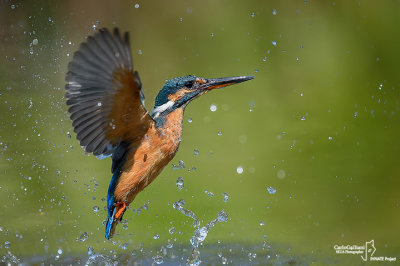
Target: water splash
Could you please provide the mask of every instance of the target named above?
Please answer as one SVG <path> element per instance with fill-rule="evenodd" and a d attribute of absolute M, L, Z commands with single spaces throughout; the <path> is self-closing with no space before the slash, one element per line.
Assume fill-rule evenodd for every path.
<path fill-rule="evenodd" d="M 228 215 L 223 211 L 219 211 L 218 214 L 217 218 L 211 221 L 206 225 L 200 228 L 199 227 L 195 230 L 193 235 L 190 241 L 192 245 L 192 246 L 197 248 L 205 239 L 207 236 L 208 232 L 216 223 L 221 222 L 226 222 L 228 219 Z"/>
<path fill-rule="evenodd" d="M 11 265 L 12 263 L 14 264 L 18 264 L 20 263 L 20 259 L 13 254 L 9 251 L 7 251 L 7 254 L 2 257 L 0 261 L 1 262 L 6 263 L 6 265 Z"/>
<path fill-rule="evenodd" d="M 200 222 L 194 212 L 184 208 L 185 201 L 182 199 L 173 204 L 173 208 L 179 211 L 186 216 L 191 217 L 194 221 L 193 226 L 196 228 L 190 240 L 192 247 L 192 252 L 190 256 L 187 261 L 187 265 L 199 265 L 201 262 L 200 252 L 198 249 L 199 245 L 204 241 L 207 236 L 209 231 L 213 226 L 219 222 L 225 222 L 228 220 L 228 216 L 223 210 L 218 213 L 217 218 L 211 221 L 203 227 L 200 227 Z"/>
<path fill-rule="evenodd" d="M 85 266 L 92 265 L 100 265 L 110 266 L 114 265 L 113 261 L 107 256 L 100 254 L 91 254 L 93 255 L 89 256 L 88 260 L 85 264 Z"/>
<path fill-rule="evenodd" d="M 179 211 L 186 216 L 187 216 L 193 219 L 194 220 L 193 225 L 193 227 L 198 227 L 200 226 L 200 222 L 197 217 L 193 212 L 189 210 L 184 208 L 185 202 L 183 199 L 180 199 L 180 200 L 176 202 L 173 204 L 173 208 Z"/>
<path fill-rule="evenodd" d="M 152 258 L 154 262 L 154 263 L 158 264 L 162 264 L 164 261 L 163 257 L 159 255 L 155 255 L 157 256 L 153 256 Z"/>

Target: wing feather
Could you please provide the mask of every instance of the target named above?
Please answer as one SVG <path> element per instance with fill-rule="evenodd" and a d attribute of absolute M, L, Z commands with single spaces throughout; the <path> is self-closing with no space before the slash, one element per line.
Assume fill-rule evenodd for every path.
<path fill-rule="evenodd" d="M 66 97 L 70 115 L 77 138 L 85 151 L 100 157 L 105 157 L 111 155 L 113 151 L 121 142 L 130 143 L 138 140 L 143 136 L 153 121 L 142 103 L 143 97 L 140 79 L 137 73 L 133 71 L 128 32 L 122 37 L 118 29 L 114 29 L 113 33 L 106 29 L 101 29 L 93 36 L 89 36 L 86 42 L 82 43 L 69 64 L 66 76 Z"/>

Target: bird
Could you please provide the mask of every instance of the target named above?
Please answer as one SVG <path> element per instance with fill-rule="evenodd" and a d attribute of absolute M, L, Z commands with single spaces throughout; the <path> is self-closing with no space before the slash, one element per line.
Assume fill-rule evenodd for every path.
<path fill-rule="evenodd" d="M 129 32 L 122 34 L 118 28 L 111 30 L 104 28 L 99 30 L 82 42 L 67 67 L 65 93 L 66 102 L 76 137 L 85 153 L 95 155 L 99 160 L 111 156 L 112 161 L 111 170 L 112 175 L 107 194 L 107 219 L 105 223 L 105 238 L 109 240 L 114 235 L 116 226 L 121 220 L 129 205 L 141 191 L 154 181 L 163 169 L 173 158 L 177 152 L 181 141 L 183 116 L 185 108 L 191 101 L 212 90 L 221 88 L 253 79 L 255 76 L 240 76 L 224 78 L 214 78 L 208 79 L 192 75 L 178 77 L 168 80 L 156 96 L 153 110 L 149 114 L 144 105 L 144 95 L 142 91 L 142 85 L 138 72 L 134 70 L 131 55 Z"/>

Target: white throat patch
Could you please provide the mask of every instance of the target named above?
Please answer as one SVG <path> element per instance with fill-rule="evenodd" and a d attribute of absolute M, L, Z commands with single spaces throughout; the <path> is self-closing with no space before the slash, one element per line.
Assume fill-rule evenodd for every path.
<path fill-rule="evenodd" d="M 168 102 L 162 105 L 155 108 L 154 109 L 152 113 L 153 119 L 157 118 L 159 115 L 168 109 L 172 107 L 175 103 L 174 101 L 168 101 Z"/>

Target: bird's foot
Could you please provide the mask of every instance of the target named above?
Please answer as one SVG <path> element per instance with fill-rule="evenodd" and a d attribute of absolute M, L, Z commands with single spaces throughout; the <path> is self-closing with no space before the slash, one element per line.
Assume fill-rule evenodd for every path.
<path fill-rule="evenodd" d="M 124 213 L 126 209 L 126 204 L 123 200 L 122 202 L 118 202 L 114 204 L 114 206 L 116 209 L 116 210 L 115 214 L 114 219 L 119 220 L 117 219 L 122 218 L 122 216 Z"/>

